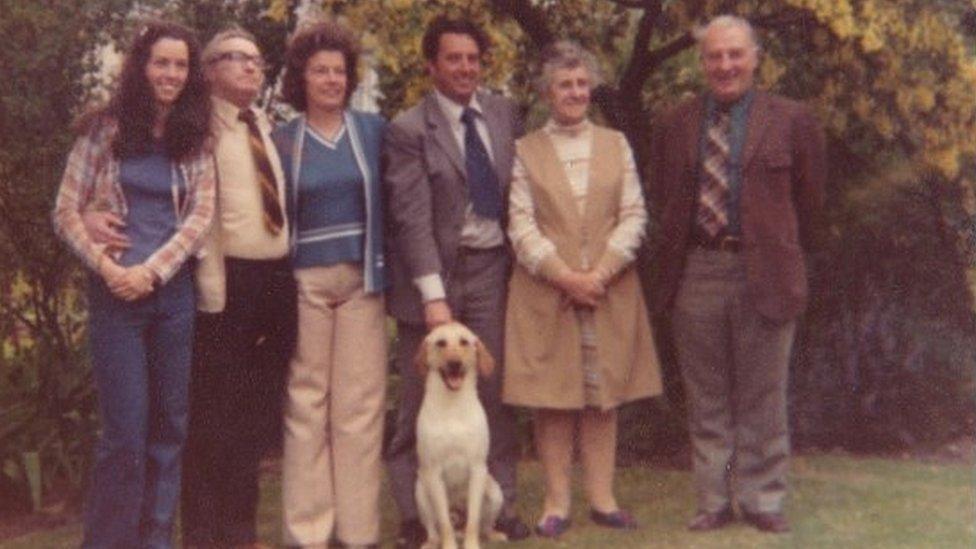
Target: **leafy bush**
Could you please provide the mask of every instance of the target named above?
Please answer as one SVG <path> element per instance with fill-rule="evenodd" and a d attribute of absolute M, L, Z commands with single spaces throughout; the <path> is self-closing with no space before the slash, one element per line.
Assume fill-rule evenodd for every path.
<path fill-rule="evenodd" d="M 805 317 L 799 321 L 790 380 L 790 412 L 794 445 L 871 451 L 929 447 L 972 433 L 976 424 L 976 335 L 973 300 L 966 278 L 968 260 L 959 248 L 953 220 L 960 217 L 959 187 L 931 174 L 920 174 L 904 162 L 896 162 L 866 182 L 839 176 L 846 191 L 834 188 L 829 208 L 830 228 L 822 249 L 809 258 L 811 271 L 811 303 Z M 687 445 L 683 390 L 668 331 L 668 318 L 658 318 L 655 322 L 665 377 L 665 403 L 640 404 L 624 410 L 621 420 L 620 451 L 644 456 L 669 454 Z M 645 257 L 645 283 L 653 284 L 653 254 Z"/>
<path fill-rule="evenodd" d="M 952 228 L 944 221 L 953 217 L 958 206 L 957 188 L 930 174 L 920 174 L 902 166 L 847 194 L 838 217 L 839 234 L 825 252 L 814 258 L 815 279 L 814 298 L 798 341 L 792 388 L 794 428 L 798 442 L 819 445 L 841 445 L 855 449 L 898 448 L 937 444 L 973 431 L 976 347 L 972 298 L 966 280 L 967 261 L 957 248 Z"/>

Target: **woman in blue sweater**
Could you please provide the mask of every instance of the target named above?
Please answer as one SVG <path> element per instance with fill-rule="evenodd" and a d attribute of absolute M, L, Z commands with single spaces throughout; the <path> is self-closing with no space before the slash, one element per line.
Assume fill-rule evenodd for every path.
<path fill-rule="evenodd" d="M 284 423 L 283 501 L 284 541 L 289 545 L 324 547 L 333 538 L 348 546 L 368 546 L 378 544 L 380 518 L 381 448 L 387 365 L 386 330 L 383 295 L 382 218 L 380 195 L 380 151 L 385 120 L 375 115 L 349 110 L 346 105 L 357 84 L 358 43 L 347 29 L 332 23 L 321 23 L 297 33 L 288 47 L 283 88 L 284 99 L 303 115 L 275 131 L 273 137 L 286 172 L 294 268 L 298 291 L 298 342 L 290 367 Z"/>

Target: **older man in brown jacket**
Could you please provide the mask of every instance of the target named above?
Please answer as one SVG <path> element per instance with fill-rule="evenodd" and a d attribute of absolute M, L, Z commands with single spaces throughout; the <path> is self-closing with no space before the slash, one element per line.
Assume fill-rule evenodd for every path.
<path fill-rule="evenodd" d="M 810 111 L 799 103 L 753 89 L 753 77 L 758 64 L 759 46 L 750 24 L 742 18 L 723 16 L 710 21 L 698 34 L 702 65 L 708 86 L 707 92 L 678 106 L 659 121 L 653 138 L 650 195 L 664 237 L 652 303 L 659 312 L 670 311 L 676 347 L 689 404 L 698 513 L 687 526 L 694 531 L 715 530 L 733 521 L 732 501 L 736 500 L 745 520 L 762 531 L 786 532 L 790 526 L 783 513 L 789 452 L 788 420 L 786 410 L 788 367 L 796 320 L 806 306 L 807 284 L 803 250 L 810 243 L 824 194 L 825 150 L 822 130 Z"/>

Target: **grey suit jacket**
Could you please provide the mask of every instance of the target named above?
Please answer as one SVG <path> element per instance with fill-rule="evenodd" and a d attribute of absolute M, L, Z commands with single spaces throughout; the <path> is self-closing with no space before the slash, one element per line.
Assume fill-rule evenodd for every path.
<path fill-rule="evenodd" d="M 397 116 L 388 126 L 384 141 L 384 184 L 388 225 L 387 246 L 387 261 L 391 282 L 387 296 L 387 306 L 391 315 L 401 321 L 423 323 L 422 297 L 413 282 L 416 277 L 440 272 L 449 296 L 465 211 L 469 202 L 462 152 L 434 95 L 430 93 L 418 104 Z M 481 106 L 490 138 L 496 172 L 506 203 L 514 155 L 514 140 L 521 132 L 516 105 L 505 97 L 479 93 L 477 99 Z M 504 280 L 500 282 L 499 291 L 504 291 Z"/>

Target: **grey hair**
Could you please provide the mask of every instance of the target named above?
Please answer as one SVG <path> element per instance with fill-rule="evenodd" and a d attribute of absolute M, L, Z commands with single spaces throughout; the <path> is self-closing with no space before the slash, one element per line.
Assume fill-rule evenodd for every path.
<path fill-rule="evenodd" d="M 217 54 L 217 49 L 220 43 L 230 39 L 239 38 L 246 40 L 257 45 L 257 41 L 254 35 L 240 26 L 233 25 L 220 31 L 210 39 L 202 50 L 201 59 L 204 64 L 208 64 L 213 61 Z"/>
<path fill-rule="evenodd" d="M 602 75 L 595 56 L 576 42 L 567 40 L 561 40 L 549 44 L 542 52 L 539 73 L 534 82 L 537 93 L 544 96 L 550 87 L 553 71 L 560 69 L 573 69 L 581 66 L 586 68 L 589 75 L 591 90 L 602 83 Z"/>
<path fill-rule="evenodd" d="M 748 20 L 739 16 L 726 14 L 714 17 L 706 23 L 695 28 L 692 33 L 700 48 L 703 46 L 705 38 L 712 29 L 719 28 L 739 28 L 745 30 L 748 37 L 754 46 L 757 54 L 762 50 L 758 36 L 754 28 Z"/>

